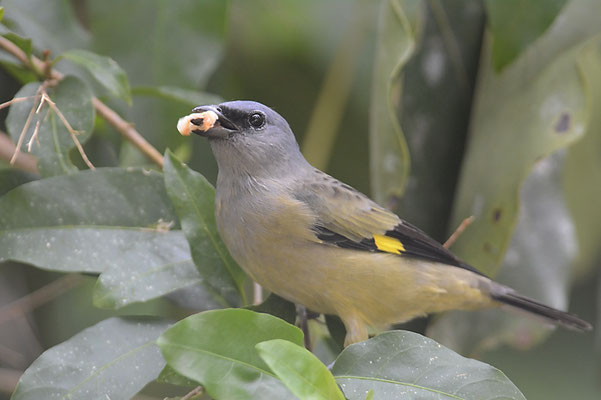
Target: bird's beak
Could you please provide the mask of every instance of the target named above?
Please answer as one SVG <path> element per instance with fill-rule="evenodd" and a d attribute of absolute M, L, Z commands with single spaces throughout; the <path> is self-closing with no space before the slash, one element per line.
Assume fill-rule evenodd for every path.
<path fill-rule="evenodd" d="M 212 125 L 207 127 L 209 129 L 192 129 L 191 132 L 207 138 L 227 138 L 230 134 L 239 130 L 238 126 L 224 116 L 219 107 L 215 105 L 206 105 L 204 106 L 198 106 L 191 111 L 194 113 L 204 113 L 209 111 L 216 114 L 217 118 Z"/>

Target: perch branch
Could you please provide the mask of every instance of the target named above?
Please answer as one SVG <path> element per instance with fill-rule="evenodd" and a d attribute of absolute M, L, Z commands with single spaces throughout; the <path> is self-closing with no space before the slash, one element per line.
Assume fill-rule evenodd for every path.
<path fill-rule="evenodd" d="M 15 159 L 13 164 L 15 167 L 30 173 L 38 173 L 37 165 L 37 161 L 35 157 L 29 154 L 25 153 L 20 153 Z M 11 159 L 16 151 L 16 146 L 6 134 L 0 131 L 0 158 L 7 161 Z"/>

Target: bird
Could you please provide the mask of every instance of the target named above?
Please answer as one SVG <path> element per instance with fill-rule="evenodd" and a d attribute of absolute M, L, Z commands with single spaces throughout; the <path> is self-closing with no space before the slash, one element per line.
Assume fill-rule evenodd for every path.
<path fill-rule="evenodd" d="M 511 288 L 494 281 L 456 256 L 421 230 L 375 202 L 359 191 L 312 166 L 306 160 L 287 121 L 273 109 L 255 101 L 238 100 L 197 107 L 178 121 L 178 130 L 183 135 L 195 134 L 207 138 L 218 165 L 215 204 L 215 215 L 218 232 L 233 258 L 252 279 L 271 292 L 317 313 L 339 316 L 346 329 L 345 346 L 366 340 L 371 327 L 383 327 L 433 313 L 455 310 L 472 310 L 502 306 L 521 310 L 540 317 L 554 324 L 581 331 L 592 330 L 591 324 L 572 314 L 555 309 L 518 293 Z"/>

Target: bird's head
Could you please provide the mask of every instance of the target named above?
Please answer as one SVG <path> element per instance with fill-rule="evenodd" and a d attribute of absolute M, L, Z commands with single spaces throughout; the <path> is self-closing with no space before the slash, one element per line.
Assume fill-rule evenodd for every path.
<path fill-rule="evenodd" d="M 288 168 L 305 166 L 306 162 L 301 154 L 294 135 L 286 120 L 272 109 L 260 103 L 252 101 L 232 101 L 214 105 L 199 106 L 193 109 L 193 113 L 186 117 L 182 118 L 178 124 L 178 128 L 182 134 L 194 133 L 209 139 L 211 147 L 219 165 L 220 173 L 233 169 L 237 171 L 243 171 L 252 176 L 267 173 L 271 175 L 285 173 Z"/>

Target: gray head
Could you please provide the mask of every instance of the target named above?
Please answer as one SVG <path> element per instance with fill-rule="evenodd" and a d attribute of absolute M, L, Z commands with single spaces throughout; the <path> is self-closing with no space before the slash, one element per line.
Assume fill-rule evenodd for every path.
<path fill-rule="evenodd" d="M 272 109 L 260 103 L 252 101 L 232 101 L 214 105 L 198 106 L 192 112 L 202 112 L 211 110 L 217 114 L 218 118 L 214 126 L 206 131 L 192 131 L 202 136 L 208 138 L 213 152 L 218 162 L 220 175 L 225 174 L 244 174 L 254 177 L 274 177 L 290 173 L 293 168 L 297 170 L 308 166 L 300 151 L 294 135 L 285 119 Z"/>

